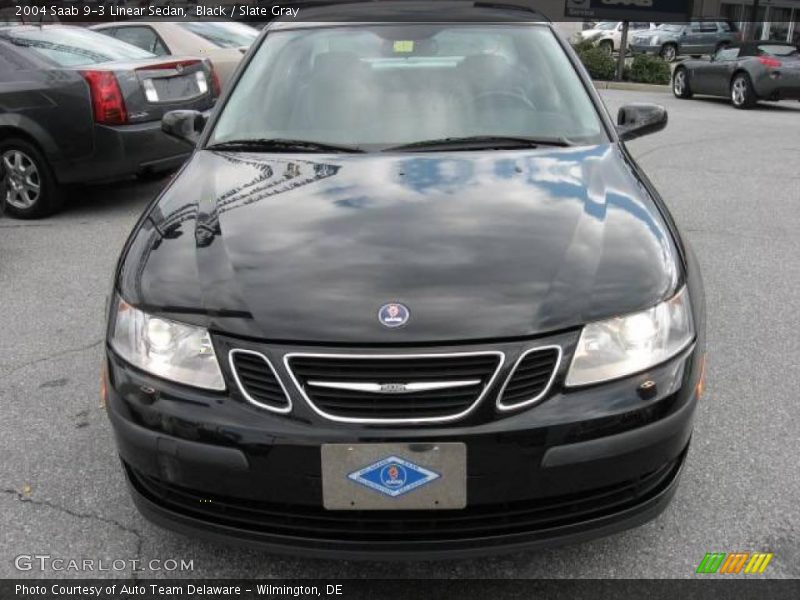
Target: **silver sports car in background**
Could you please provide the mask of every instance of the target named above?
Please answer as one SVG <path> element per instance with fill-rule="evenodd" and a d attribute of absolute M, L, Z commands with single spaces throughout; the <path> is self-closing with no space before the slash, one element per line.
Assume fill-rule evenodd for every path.
<path fill-rule="evenodd" d="M 751 108 L 760 100 L 776 101 L 786 99 L 800 99 L 800 51 L 793 44 L 771 41 L 745 42 L 720 49 L 708 59 L 686 60 L 674 69 L 672 85 L 673 91 L 678 98 L 689 98 L 696 94 L 730 97 L 735 108 L 744 109 Z"/>

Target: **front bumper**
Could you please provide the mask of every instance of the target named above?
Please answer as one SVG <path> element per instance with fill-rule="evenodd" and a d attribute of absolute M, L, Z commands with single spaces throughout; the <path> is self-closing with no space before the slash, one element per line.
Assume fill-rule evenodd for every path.
<path fill-rule="evenodd" d="M 169 528 L 283 552 L 322 557 L 357 558 L 453 558 L 581 541 L 641 524 L 663 511 L 674 493 L 691 435 L 696 400 L 694 388 L 700 373 L 700 354 L 693 346 L 676 359 L 635 377 L 578 390 L 565 390 L 557 383 L 547 400 L 512 414 L 495 414 L 492 393 L 483 400 L 481 410 L 458 422 L 444 425 L 387 426 L 334 423 L 301 408 L 304 400 L 292 390 L 297 409 L 289 417 L 268 413 L 228 395 L 191 391 L 141 374 L 108 351 L 109 387 L 108 410 L 134 500 L 145 517 Z M 320 447 L 325 443 L 393 442 L 464 442 L 467 447 L 467 508 L 462 510 L 416 511 L 326 511 L 322 506 Z M 635 390 L 646 380 L 656 381 L 657 394 L 645 400 Z M 565 335 L 561 341 L 569 352 L 576 336 Z"/>
<path fill-rule="evenodd" d="M 630 49 L 633 54 L 641 54 L 658 55 L 661 51 L 661 45 L 654 45 L 634 43 L 630 43 L 629 46 Z"/>

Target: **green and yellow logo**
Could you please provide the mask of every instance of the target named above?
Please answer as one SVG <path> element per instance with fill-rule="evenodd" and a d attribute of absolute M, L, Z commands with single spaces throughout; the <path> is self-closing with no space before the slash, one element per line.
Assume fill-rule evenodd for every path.
<path fill-rule="evenodd" d="M 706 553 L 696 570 L 696 573 L 703 574 L 738 574 L 742 572 L 749 574 L 763 573 L 773 556 L 773 553 L 751 553 L 747 552 L 729 553 L 717 552 L 719 553 Z"/>

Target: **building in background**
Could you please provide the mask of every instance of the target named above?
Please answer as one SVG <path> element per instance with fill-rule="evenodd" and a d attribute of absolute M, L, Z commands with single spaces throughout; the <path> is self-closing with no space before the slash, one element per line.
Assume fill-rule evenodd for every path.
<path fill-rule="evenodd" d="M 695 0 L 695 14 L 707 16 L 722 16 L 739 24 L 741 30 L 747 33 L 751 38 L 792 42 L 796 44 L 800 43 L 800 0 L 759 0 L 757 10 L 754 14 L 754 0 Z"/>

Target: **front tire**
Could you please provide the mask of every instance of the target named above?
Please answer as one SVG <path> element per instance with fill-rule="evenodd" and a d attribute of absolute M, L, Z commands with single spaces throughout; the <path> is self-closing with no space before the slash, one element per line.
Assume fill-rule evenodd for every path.
<path fill-rule="evenodd" d="M 37 147 L 22 138 L 12 138 L 0 142 L 0 172 L 3 176 L 0 180 L 0 208 L 11 217 L 22 219 L 32 219 L 44 217 L 56 211 L 62 205 L 62 194 L 47 161 Z"/>
<path fill-rule="evenodd" d="M 666 62 L 670 63 L 675 61 L 678 55 L 678 50 L 676 44 L 666 44 L 661 48 L 660 55 Z"/>
<path fill-rule="evenodd" d="M 693 94 L 690 87 L 688 73 L 687 69 L 680 67 L 675 70 L 673 77 L 673 83 L 672 85 L 673 93 L 677 98 L 686 99 L 691 98 Z"/>
<path fill-rule="evenodd" d="M 609 56 L 613 54 L 613 42 L 609 40 L 604 40 L 599 43 L 598 47 L 605 53 Z"/>
<path fill-rule="evenodd" d="M 748 73 L 741 72 L 736 74 L 732 80 L 730 89 L 733 106 L 738 109 L 749 109 L 755 106 L 758 100 Z"/>

